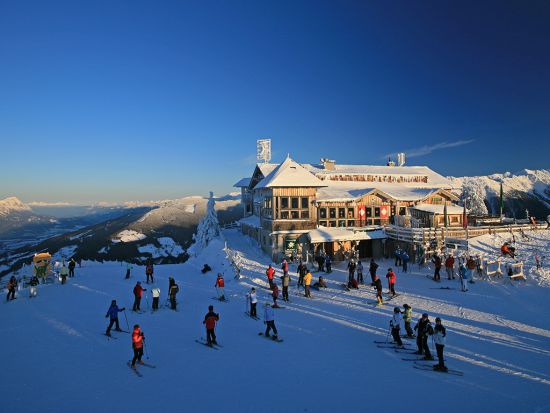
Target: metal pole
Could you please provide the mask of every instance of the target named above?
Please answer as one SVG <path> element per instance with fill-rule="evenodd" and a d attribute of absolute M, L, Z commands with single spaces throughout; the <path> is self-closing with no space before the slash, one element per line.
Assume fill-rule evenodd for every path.
<path fill-rule="evenodd" d="M 124 312 L 124 313 L 127 326 L 128 332 L 130 332 L 129 324 L 128 321 L 125 309 Z"/>

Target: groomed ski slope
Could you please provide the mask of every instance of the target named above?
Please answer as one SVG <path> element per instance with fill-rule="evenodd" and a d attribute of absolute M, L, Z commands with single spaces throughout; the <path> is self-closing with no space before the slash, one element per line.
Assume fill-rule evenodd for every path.
<path fill-rule="evenodd" d="M 259 290 L 259 316 L 269 293 L 264 273 L 269 260 L 252 240 L 233 230 L 223 232 L 229 246 L 241 255 L 243 279 L 234 280 L 220 240 L 212 243 L 202 254 L 184 264 L 155 266 L 155 278 L 162 291 L 161 302 L 165 301 L 169 276 L 174 276 L 180 287 L 178 313 L 163 307 L 157 314 L 127 312 L 130 327 L 139 322 L 146 337 L 148 360 L 156 369 L 141 367 L 142 378 L 136 376 L 126 364 L 132 354 L 130 334 L 113 332 L 114 340 L 103 335 L 109 321 L 104 317 L 112 298 L 129 310 L 133 301 L 132 290 L 137 280 L 145 282 L 144 267 L 134 268 L 131 280 L 124 280 L 125 267 L 115 263 L 84 263 L 67 285 L 40 286 L 38 298 L 28 299 L 26 290 L 20 291 L 17 300 L 0 306 L 0 330 L 2 338 L 1 412 L 26 412 L 235 412 L 424 412 L 429 411 L 462 412 L 490 411 L 507 412 L 550 412 L 550 318 L 548 314 L 548 290 L 533 280 L 506 285 L 501 280 L 475 282 L 468 293 L 460 292 L 458 280 L 435 283 L 425 276 L 431 270 L 414 266 L 410 274 L 397 273 L 397 292 L 402 294 L 382 307 L 374 307 L 374 293 L 368 286 L 348 293 L 340 287 L 347 274 L 343 263 L 326 276 L 330 289 L 320 292 L 312 290 L 313 301 L 296 295 L 295 268 L 292 264 L 291 303 L 276 312 L 276 323 L 284 343 L 276 343 L 258 336 L 264 325 L 245 316 L 245 292 L 253 285 Z M 377 347 L 372 341 L 386 339 L 389 320 L 394 305 L 411 304 L 416 319 L 422 312 L 441 317 L 448 330 L 447 366 L 465 373 L 463 377 L 413 369 L 411 362 L 401 360 L 405 355 Z M 202 321 L 210 303 L 221 314 L 216 334 L 223 347 L 216 352 L 194 341 L 204 335 Z M 217 272 L 225 272 L 228 303 L 214 302 L 214 280 Z M 394 263 L 389 260 L 380 263 L 379 271 L 386 291 L 385 270 Z M 548 234 L 540 235 L 539 247 L 548 252 Z M 205 275 L 199 272 L 205 262 L 214 269 Z M 120 327 L 127 328 L 123 313 Z M 443 291 L 439 286 L 457 288 Z M 142 310 L 147 306 L 144 296 Z"/>

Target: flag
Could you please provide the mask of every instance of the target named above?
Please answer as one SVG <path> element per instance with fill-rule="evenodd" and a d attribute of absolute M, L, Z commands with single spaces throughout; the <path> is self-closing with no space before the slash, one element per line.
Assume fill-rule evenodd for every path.
<path fill-rule="evenodd" d="M 500 186 L 500 203 L 499 201 L 500 209 L 500 215 L 502 218 L 503 214 L 504 205 L 503 194 L 503 185 L 501 181 Z"/>
<path fill-rule="evenodd" d="M 466 202 L 464 202 L 463 215 L 463 228 L 467 228 L 468 226 L 468 220 L 466 210 Z"/>
<path fill-rule="evenodd" d="M 444 227 L 447 227 L 448 225 L 448 216 L 447 209 L 447 205 L 445 202 L 443 211 L 444 217 Z"/>

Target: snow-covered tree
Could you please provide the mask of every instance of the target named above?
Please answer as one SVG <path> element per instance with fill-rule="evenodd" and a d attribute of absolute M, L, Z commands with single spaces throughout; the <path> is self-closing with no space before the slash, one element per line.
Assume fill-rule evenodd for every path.
<path fill-rule="evenodd" d="M 462 189 L 462 199 L 466 204 L 466 206 L 470 214 L 477 215 L 483 215 L 488 214 L 488 210 L 485 204 L 484 197 L 484 191 L 480 184 L 478 180 L 474 178 L 465 178 L 463 182 Z"/>
<path fill-rule="evenodd" d="M 197 228 L 197 232 L 192 236 L 195 243 L 194 248 L 196 252 L 204 248 L 215 238 L 220 235 L 220 228 L 215 206 L 215 202 L 212 191 L 210 192 L 210 197 L 207 204 L 206 214 L 200 222 Z"/>

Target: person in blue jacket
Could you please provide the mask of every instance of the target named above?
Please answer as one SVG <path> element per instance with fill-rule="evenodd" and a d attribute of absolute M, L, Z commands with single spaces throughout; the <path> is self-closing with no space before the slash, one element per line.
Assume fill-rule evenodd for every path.
<path fill-rule="evenodd" d="M 110 317 L 110 321 L 109 325 L 105 334 L 110 337 L 110 331 L 114 323 L 116 325 L 115 331 L 122 331 L 119 326 L 118 313 L 122 311 L 125 311 L 125 308 L 119 309 L 116 303 L 116 300 L 112 300 L 111 306 L 109 308 L 105 317 L 105 318 Z"/>
<path fill-rule="evenodd" d="M 401 255 L 402 263 L 403 265 L 402 270 L 405 274 L 406 273 L 408 268 L 407 264 L 408 264 L 410 258 L 407 252 L 403 251 Z"/>

